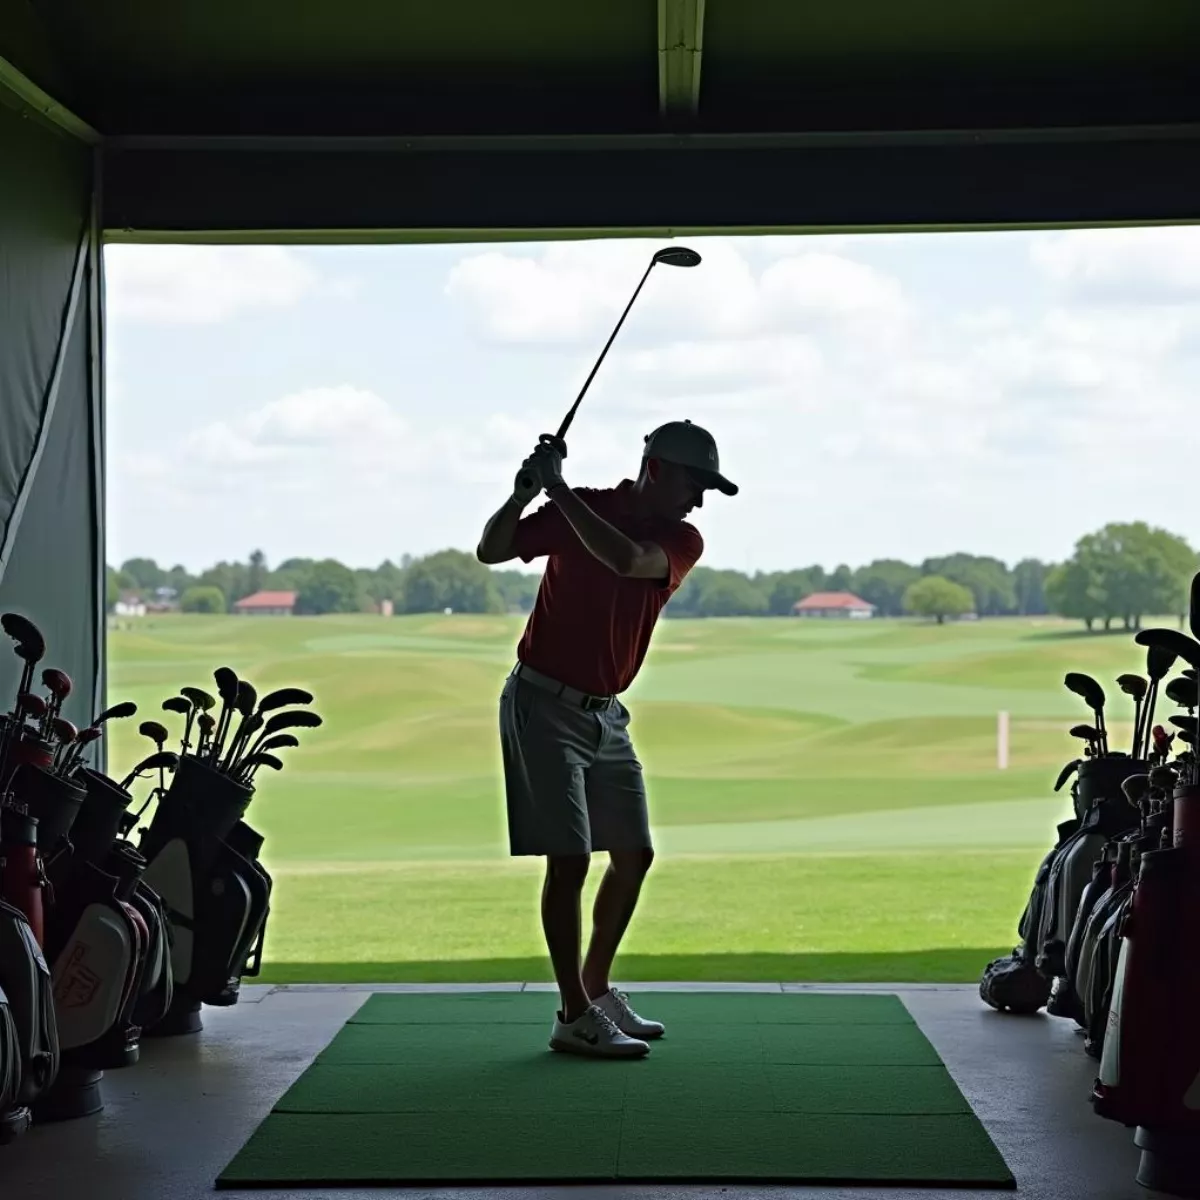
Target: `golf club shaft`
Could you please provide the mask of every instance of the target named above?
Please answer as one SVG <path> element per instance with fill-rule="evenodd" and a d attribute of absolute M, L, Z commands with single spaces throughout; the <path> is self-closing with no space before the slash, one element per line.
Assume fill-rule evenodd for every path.
<path fill-rule="evenodd" d="M 564 438 L 591 383 L 608 352 L 654 266 L 657 260 L 652 258 L 650 263 L 583 385 L 575 401 L 560 426 L 556 436 L 560 441 Z M 527 475 L 523 475 L 522 482 L 525 487 L 532 486 L 533 480 Z"/>

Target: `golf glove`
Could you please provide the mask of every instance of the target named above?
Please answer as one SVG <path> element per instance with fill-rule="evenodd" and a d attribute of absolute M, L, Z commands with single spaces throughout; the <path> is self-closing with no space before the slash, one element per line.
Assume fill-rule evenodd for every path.
<path fill-rule="evenodd" d="M 535 450 L 530 460 L 539 476 L 542 487 L 547 490 L 562 482 L 562 461 L 566 454 L 566 445 L 559 439 L 546 435 Z"/>
<path fill-rule="evenodd" d="M 534 457 L 530 456 L 523 461 L 514 481 L 513 499 L 522 506 L 528 505 L 540 494 L 542 487 L 540 471 L 535 463 Z"/>

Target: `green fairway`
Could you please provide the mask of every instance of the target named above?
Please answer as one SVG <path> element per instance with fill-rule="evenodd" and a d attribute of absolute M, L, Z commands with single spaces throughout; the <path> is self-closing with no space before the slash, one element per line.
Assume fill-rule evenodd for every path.
<path fill-rule="evenodd" d="M 1130 635 L 1078 637 L 1078 626 L 1043 618 L 933 625 L 896 621 L 753 620 L 662 621 L 644 673 L 627 697 L 634 737 L 646 766 L 658 856 L 618 969 L 628 979 L 971 980 L 993 955 L 1010 950 L 1032 875 L 1071 802 L 1051 789 L 1059 768 L 1078 749 L 1065 730 L 1090 715 L 1061 684 L 1066 670 L 1088 670 L 1107 687 L 1110 742 L 1127 749 L 1133 709 L 1111 680 L 1143 665 Z M 212 669 L 224 663 L 263 691 L 290 683 L 309 687 L 327 724 L 304 735 L 279 776 L 261 776 L 247 819 L 266 836 L 264 863 L 276 878 L 264 980 L 548 980 L 537 919 L 540 862 L 507 857 L 497 733 L 497 699 L 523 625 L 521 617 L 171 617 L 122 621 L 109 635 L 109 699 L 138 701 L 139 717 L 112 730 L 110 771 L 121 773 L 152 748 L 135 730 L 146 716 L 183 728 L 160 702 L 185 684 L 213 690 Z M 1010 768 L 996 767 L 996 724 L 1000 709 L 1011 714 Z"/>

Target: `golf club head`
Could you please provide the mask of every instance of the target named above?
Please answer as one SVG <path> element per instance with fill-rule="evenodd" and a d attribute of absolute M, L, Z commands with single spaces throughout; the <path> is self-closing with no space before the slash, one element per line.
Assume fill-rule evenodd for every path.
<path fill-rule="evenodd" d="M 1085 674 L 1077 672 L 1068 672 L 1064 679 L 1065 686 L 1074 693 L 1080 696 L 1091 709 L 1096 710 L 1103 709 L 1105 702 L 1105 696 L 1102 688 L 1096 680 Z"/>
<path fill-rule="evenodd" d="M 124 719 L 135 715 L 137 711 L 136 703 L 131 701 L 122 702 L 103 711 L 91 722 L 94 727 L 112 719 Z"/>
<path fill-rule="evenodd" d="M 77 727 L 66 718 L 54 718 L 50 726 L 51 732 L 56 740 L 63 744 L 73 743 L 77 739 L 79 731 Z"/>
<path fill-rule="evenodd" d="M 1197 718 L 1193 716 L 1177 715 L 1170 716 L 1169 722 L 1181 730 L 1186 732 L 1195 733 L 1197 726 Z"/>
<path fill-rule="evenodd" d="M 41 660 L 45 651 L 44 637 L 31 620 L 19 614 L 10 612 L 0 616 L 0 628 L 17 643 L 16 650 L 19 656 L 29 662 L 34 663 Z"/>
<path fill-rule="evenodd" d="M 1122 692 L 1138 700 L 1144 699 L 1149 687 L 1148 681 L 1139 675 L 1128 673 L 1117 676 L 1116 681 Z"/>
<path fill-rule="evenodd" d="M 63 698 L 69 695 L 72 689 L 72 683 L 70 678 L 64 671 L 53 668 L 47 668 L 42 673 L 42 681 L 47 690 L 56 696 Z"/>
<path fill-rule="evenodd" d="M 257 702 L 257 690 L 249 681 L 239 679 L 234 704 L 235 709 L 244 717 L 249 717 L 253 711 Z"/>
<path fill-rule="evenodd" d="M 312 704 L 313 694 L 304 689 L 296 687 L 287 687 L 269 693 L 260 700 L 257 711 L 264 713 L 289 705 L 301 705 Z"/>
<path fill-rule="evenodd" d="M 1095 727 L 1084 724 L 1077 724 L 1069 730 L 1070 736 L 1090 741 L 1094 741 L 1099 739 L 1099 732 Z"/>
<path fill-rule="evenodd" d="M 1167 628 L 1153 628 L 1139 631 L 1135 636 L 1135 642 L 1152 650 L 1160 647 L 1163 655 L 1170 653 L 1172 662 L 1177 658 L 1181 658 L 1193 667 L 1200 667 L 1200 643 L 1181 631 Z M 1150 659 L 1148 653 L 1148 673 L 1155 674 L 1150 669 Z"/>
<path fill-rule="evenodd" d="M 1200 640 L 1200 572 L 1193 576 L 1190 586 L 1189 603 L 1189 624 L 1193 636 Z"/>
<path fill-rule="evenodd" d="M 1169 682 L 1164 690 L 1167 697 L 1174 703 L 1186 708 L 1196 708 L 1197 690 L 1195 682 L 1184 677 L 1177 677 Z"/>
<path fill-rule="evenodd" d="M 693 267 L 699 265 L 702 260 L 700 255 L 696 251 L 681 246 L 679 247 L 668 247 L 658 251 L 653 256 L 653 262 L 678 267 Z"/>
<path fill-rule="evenodd" d="M 180 688 L 180 695 L 188 699 L 197 710 L 207 712 L 215 706 L 216 700 L 212 695 L 199 688 L 185 687 Z"/>
<path fill-rule="evenodd" d="M 231 668 L 223 666 L 214 670 L 214 679 L 217 684 L 219 696 L 223 702 L 232 706 L 236 699 L 238 682 L 238 678 L 236 674 Z"/>
<path fill-rule="evenodd" d="M 165 726 L 156 721 L 148 720 L 140 723 L 138 733 L 152 740 L 161 749 L 169 737 L 169 733 Z"/>
<path fill-rule="evenodd" d="M 192 710 L 192 705 L 190 701 L 181 696 L 173 696 L 162 702 L 162 710 L 173 712 L 183 715 L 189 714 Z"/>

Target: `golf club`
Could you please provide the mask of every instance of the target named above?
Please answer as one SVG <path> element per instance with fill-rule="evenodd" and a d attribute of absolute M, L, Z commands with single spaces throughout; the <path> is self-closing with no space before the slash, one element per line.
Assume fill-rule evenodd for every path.
<path fill-rule="evenodd" d="M 289 705 L 306 705 L 313 702 L 313 694 L 304 689 L 297 687 L 285 687 L 269 693 L 258 702 L 258 713 L 265 713 Z"/>
<path fill-rule="evenodd" d="M 1166 645 L 1142 641 L 1142 634 L 1150 631 L 1141 631 L 1135 637 L 1136 642 L 1147 646 L 1147 675 L 1151 682 L 1146 704 L 1143 710 L 1142 727 L 1138 734 L 1137 749 L 1134 757 L 1139 758 L 1148 751 L 1149 745 L 1148 735 L 1152 725 L 1159 684 L 1173 666 L 1178 654 Z"/>
<path fill-rule="evenodd" d="M 66 756 L 75 743 L 79 732 L 78 728 L 70 721 L 60 717 L 54 717 L 50 723 L 50 736 L 58 743 L 53 753 L 53 762 L 59 773 L 65 775 L 65 760 Z"/>
<path fill-rule="evenodd" d="M 249 758 L 261 751 L 266 740 L 272 735 L 282 730 L 292 728 L 316 728 L 322 724 L 322 718 L 314 712 L 303 710 L 292 710 L 278 713 L 266 721 L 257 741 L 253 744 L 244 758 Z"/>
<path fill-rule="evenodd" d="M 209 765 L 216 769 L 229 722 L 238 692 L 238 677 L 232 669 L 225 665 L 214 670 L 214 677 L 222 704 L 216 727 L 212 735 L 208 756 Z"/>
<path fill-rule="evenodd" d="M 139 733 L 153 741 L 159 753 L 164 751 L 165 743 L 170 733 L 160 722 L 148 720 L 143 722 L 139 726 Z M 165 779 L 163 770 L 160 766 L 160 789 L 165 790 Z"/>
<path fill-rule="evenodd" d="M 231 768 L 244 739 L 251 735 L 248 729 L 254 716 L 254 709 L 257 702 L 257 692 L 253 685 L 245 680 L 240 680 L 234 705 L 241 718 L 236 730 L 229 739 L 229 748 L 224 760 L 223 768 L 227 773 Z M 259 728 L 263 724 L 260 719 Z"/>
<path fill-rule="evenodd" d="M 1134 674 L 1126 673 L 1117 677 L 1116 682 L 1123 692 L 1133 698 L 1135 707 L 1133 734 L 1131 749 L 1131 756 L 1136 757 L 1137 749 L 1137 733 L 1140 725 L 1141 703 L 1145 698 L 1149 685 L 1146 679 Z"/>
<path fill-rule="evenodd" d="M 42 725 L 43 736 L 49 736 L 51 724 L 57 718 L 63 702 L 70 695 L 72 688 L 72 681 L 66 673 L 58 669 L 48 668 L 42 672 L 42 681 L 50 695 L 47 710 Z"/>
<path fill-rule="evenodd" d="M 44 655 L 45 651 L 44 637 L 33 623 L 26 618 L 16 613 L 5 613 L 0 618 L 0 625 L 6 634 L 15 641 L 15 653 L 24 661 L 24 667 L 17 693 L 27 692 L 32 684 L 34 668 Z"/>
<path fill-rule="evenodd" d="M 560 426 L 556 435 L 542 434 L 539 439 L 540 444 L 557 445 L 561 446 L 582 400 L 622 325 L 655 265 L 662 263 L 666 265 L 680 267 L 693 267 L 701 263 L 701 256 L 693 250 L 683 247 L 668 247 L 654 253 L 646 270 L 576 399 Z M 534 480 L 527 474 L 522 476 L 521 482 L 523 487 L 533 487 Z"/>
<path fill-rule="evenodd" d="M 1083 724 L 1077 724 L 1069 730 L 1069 735 L 1088 742 L 1088 754 L 1093 757 L 1099 757 L 1100 733 L 1094 726 Z"/>
<path fill-rule="evenodd" d="M 90 723 L 93 728 L 113 719 L 125 719 L 136 714 L 137 710 L 136 702 L 125 701 L 106 709 L 96 716 Z"/>
<path fill-rule="evenodd" d="M 79 731 L 73 744 L 68 751 L 62 772 L 64 774 L 70 774 L 81 764 L 84 747 L 102 737 L 102 730 L 95 726 L 89 726 Z"/>
<path fill-rule="evenodd" d="M 1195 709 L 1197 700 L 1194 683 L 1185 677 L 1180 676 L 1170 681 L 1164 690 L 1168 698 L 1174 703 L 1186 709 L 1190 712 Z"/>
<path fill-rule="evenodd" d="M 283 765 L 282 761 L 274 755 L 264 751 L 261 751 L 241 761 L 240 772 L 243 779 L 246 783 L 252 782 L 255 772 L 262 766 L 267 766 L 274 770 L 278 771 L 282 769 Z"/>
<path fill-rule="evenodd" d="M 194 719 L 202 712 L 207 712 L 215 706 L 217 700 L 208 693 L 199 688 L 187 687 L 182 687 L 179 694 L 191 703 L 191 709 L 187 716 L 185 727 L 183 748 L 185 752 L 190 744 L 191 732 Z"/>
<path fill-rule="evenodd" d="M 1108 754 L 1107 736 L 1103 715 L 1105 700 L 1103 690 L 1097 681 L 1090 676 L 1077 672 L 1068 672 L 1063 682 L 1068 689 L 1081 697 L 1096 716 L 1096 729 L 1098 736 L 1099 755 Z"/>
<path fill-rule="evenodd" d="M 196 722 L 199 733 L 199 738 L 196 750 L 195 757 L 202 758 L 207 752 L 210 738 L 216 725 L 216 719 L 206 712 L 198 717 Z"/>
<path fill-rule="evenodd" d="M 164 751 L 150 756 L 138 763 L 122 781 L 119 786 L 126 789 L 139 776 L 149 771 L 162 768 L 173 769 L 178 765 L 178 756 L 173 752 Z"/>

